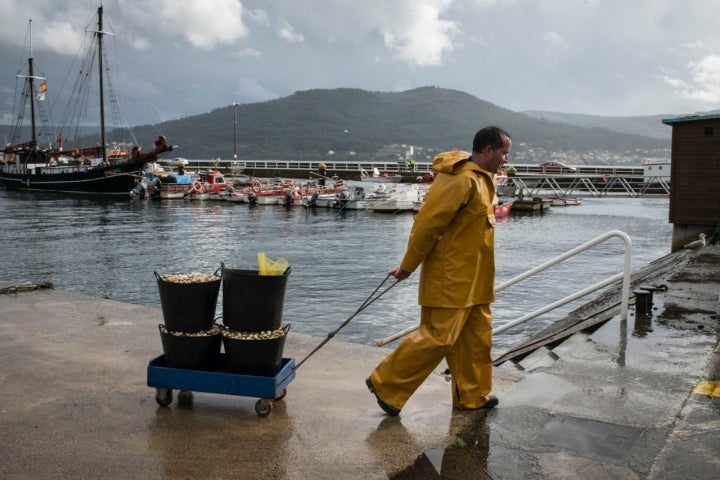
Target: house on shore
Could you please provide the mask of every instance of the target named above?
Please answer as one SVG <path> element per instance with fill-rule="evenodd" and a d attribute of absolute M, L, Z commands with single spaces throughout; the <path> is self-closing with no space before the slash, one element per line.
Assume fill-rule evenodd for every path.
<path fill-rule="evenodd" d="M 669 212 L 669 222 L 673 224 L 673 230 L 671 251 L 675 251 L 687 243 L 698 238 L 699 233 L 705 233 L 710 237 L 720 224 L 720 114 L 707 114 L 663 119 L 662 123 L 672 126 L 671 163 L 671 176 Z"/>

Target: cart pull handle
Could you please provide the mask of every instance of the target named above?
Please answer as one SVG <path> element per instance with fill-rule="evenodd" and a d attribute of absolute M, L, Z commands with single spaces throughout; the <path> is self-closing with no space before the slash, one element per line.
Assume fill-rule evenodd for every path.
<path fill-rule="evenodd" d="M 297 370 L 304 362 L 314 354 L 330 340 L 356 316 L 395 286 L 400 281 L 396 281 L 390 285 L 377 295 L 376 294 L 389 278 L 392 275 L 388 274 L 385 278 L 365 300 L 352 315 L 345 320 L 337 329 L 327 334 L 327 337 L 313 350 L 303 359 L 298 363 L 296 365 L 293 370 Z"/>

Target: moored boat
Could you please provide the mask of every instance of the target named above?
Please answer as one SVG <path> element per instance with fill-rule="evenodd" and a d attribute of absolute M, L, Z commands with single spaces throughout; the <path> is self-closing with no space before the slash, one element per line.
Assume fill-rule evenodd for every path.
<path fill-rule="evenodd" d="M 27 73 L 17 77 L 23 80 L 23 85 L 16 125 L 8 143 L 2 149 L 3 163 L 0 169 L 0 182 L 5 188 L 13 190 L 43 191 L 79 194 L 114 195 L 127 195 L 134 188 L 145 164 L 157 161 L 158 156 L 174 149 L 163 135 L 158 136 L 151 151 L 144 152 L 136 144 L 129 152 L 116 144 L 108 146 L 104 116 L 103 75 L 109 68 L 103 60 L 103 9 L 102 4 L 97 11 L 97 27 L 88 32 L 94 36 L 90 52 L 86 55 L 80 73 L 87 78 L 92 78 L 92 65 L 97 64 L 100 107 L 100 141 L 92 146 L 80 146 L 80 137 L 72 138 L 63 135 L 62 130 L 51 137 L 57 141 L 41 145 L 37 131 L 38 117 L 48 90 L 45 78 L 35 76 L 31 40 Z M 91 92 L 88 79 L 78 83 L 82 91 L 74 92 L 71 102 L 87 105 L 87 95 Z M 17 144 L 24 131 L 22 124 L 28 105 L 30 109 L 31 139 Z M 69 128 L 84 124 L 81 120 L 76 118 Z M 30 21 L 29 36 L 33 35 Z M 115 107 L 117 98 L 110 102 Z M 36 80 L 43 80 L 36 86 Z M 77 112 L 84 109 L 70 109 Z"/>
<path fill-rule="evenodd" d="M 496 218 L 506 217 L 506 216 L 510 215 L 515 199 L 513 198 L 505 199 L 501 199 L 498 205 L 494 210 L 494 214 Z"/>
<path fill-rule="evenodd" d="M 224 188 L 219 189 L 216 184 L 216 191 L 210 198 L 238 203 L 249 203 L 255 205 L 277 205 L 283 202 L 282 198 L 293 183 L 289 180 L 277 181 L 262 180 L 257 178 L 253 178 L 243 182 L 233 182 L 233 185 L 225 184 Z"/>
<path fill-rule="evenodd" d="M 178 159 L 176 166 L 177 170 L 168 169 L 156 163 L 152 163 L 148 164 L 144 167 L 143 174 L 136 186 L 130 192 L 130 196 L 135 197 L 166 200 L 179 199 L 185 198 L 192 190 L 193 181 L 199 178 L 196 174 L 185 171 L 186 162 L 182 159 Z"/>
<path fill-rule="evenodd" d="M 433 182 L 435 177 L 434 172 L 431 171 L 421 176 L 417 176 L 416 179 L 416 183 L 427 184 L 431 183 Z"/>
<path fill-rule="evenodd" d="M 391 198 L 371 205 L 367 208 L 373 212 L 386 213 L 397 213 L 414 211 L 414 205 L 417 200 L 402 198 Z"/>
<path fill-rule="evenodd" d="M 377 168 L 374 168 L 372 174 L 370 174 L 365 170 L 361 167 L 361 181 L 366 182 L 389 183 L 399 183 L 402 179 L 402 175 L 390 175 L 386 172 L 381 173 Z"/>
<path fill-rule="evenodd" d="M 183 199 L 191 192 L 192 186 L 192 178 L 186 175 L 186 178 L 179 178 L 178 181 L 169 183 L 160 181 L 159 186 L 159 198 L 164 200 Z"/>
<path fill-rule="evenodd" d="M 416 207 L 416 203 L 421 201 L 429 185 L 415 184 L 398 184 L 388 197 L 382 198 L 377 201 L 371 201 L 367 208 L 373 212 L 386 213 L 397 213 L 414 211 Z"/>
<path fill-rule="evenodd" d="M 308 197 L 302 198 L 302 204 L 307 207 L 316 208 L 328 208 L 340 210 L 363 210 L 367 208 L 368 204 L 364 188 L 359 186 L 353 187 L 345 187 L 339 190 L 328 190 L 320 189 L 315 191 Z"/>
<path fill-rule="evenodd" d="M 193 200 L 199 200 L 210 199 L 214 197 L 219 197 L 231 188 L 226 182 L 224 176 L 221 172 L 214 170 L 208 170 L 210 171 L 200 173 L 197 179 L 194 179 L 191 183 L 191 187 L 187 194 L 187 198 Z"/>

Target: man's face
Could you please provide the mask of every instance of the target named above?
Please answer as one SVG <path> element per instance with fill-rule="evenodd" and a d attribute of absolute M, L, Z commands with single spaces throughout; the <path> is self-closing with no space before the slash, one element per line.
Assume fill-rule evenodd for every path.
<path fill-rule="evenodd" d="M 509 154 L 511 147 L 512 143 L 511 139 L 505 137 L 504 142 L 502 147 L 495 149 L 491 147 L 486 147 L 488 150 L 487 170 L 494 172 L 501 168 L 503 164 L 507 163 L 509 158 Z"/>

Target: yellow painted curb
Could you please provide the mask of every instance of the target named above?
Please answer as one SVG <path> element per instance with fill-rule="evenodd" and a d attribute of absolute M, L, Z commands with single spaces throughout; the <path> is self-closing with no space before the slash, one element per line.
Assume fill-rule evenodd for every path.
<path fill-rule="evenodd" d="M 702 381 L 695 387 L 692 393 L 717 397 L 720 397 L 720 381 Z"/>

